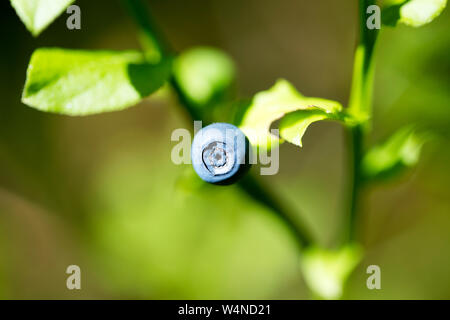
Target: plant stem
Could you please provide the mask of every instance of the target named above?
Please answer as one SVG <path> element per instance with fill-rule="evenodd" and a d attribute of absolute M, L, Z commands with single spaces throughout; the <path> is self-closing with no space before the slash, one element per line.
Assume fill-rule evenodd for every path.
<path fill-rule="evenodd" d="M 121 1 L 139 28 L 140 35 L 139 39 L 146 55 L 149 60 L 153 62 L 157 62 L 166 56 L 170 55 L 171 51 L 172 51 L 168 44 L 161 35 L 155 24 L 148 14 L 147 5 L 141 0 L 121 0 Z"/>
<path fill-rule="evenodd" d="M 272 194 L 266 188 L 262 186 L 259 180 L 249 174 L 241 180 L 238 186 L 250 196 L 276 213 L 291 232 L 300 247 L 303 248 L 312 244 L 312 238 L 303 225 L 296 221 L 295 214 L 288 209 Z M 139 27 L 143 36 L 141 40 L 144 49 L 150 52 L 155 52 L 149 58 L 159 60 L 165 57 L 174 55 L 173 51 L 170 47 L 167 41 L 163 40 L 155 25 L 152 20 L 147 7 L 142 0 L 121 0 Z M 171 77 L 169 81 L 173 88 L 180 102 L 183 106 L 192 120 L 203 120 L 201 114 L 191 104 L 178 84 L 175 78 Z"/>
<path fill-rule="evenodd" d="M 347 239 L 350 242 L 355 241 L 356 235 L 356 227 L 358 223 L 358 217 L 362 184 L 360 172 L 361 162 L 363 156 L 365 136 L 370 129 L 369 120 L 372 114 L 372 97 L 374 73 L 375 62 L 374 61 L 374 54 L 378 33 L 377 29 L 370 30 L 366 25 L 367 17 L 366 11 L 369 6 L 375 4 L 376 0 L 359 0 L 360 40 L 355 55 L 353 78 L 348 112 L 359 120 L 357 124 L 349 128 L 349 144 L 351 172 L 350 172 L 352 181 L 349 204 L 349 223 Z"/>
<path fill-rule="evenodd" d="M 363 144 L 364 130 L 360 124 L 349 129 L 348 132 L 349 137 L 348 140 L 350 145 L 349 150 L 350 178 L 351 176 L 350 188 L 349 211 L 349 220 L 347 232 L 346 241 L 351 242 L 355 241 L 358 222 L 358 217 L 362 184 L 360 173 L 360 169 L 363 152 Z"/>
<path fill-rule="evenodd" d="M 374 62 L 374 54 L 376 42 L 378 35 L 378 30 L 376 29 L 371 30 L 366 26 L 367 16 L 366 11 L 368 7 L 376 3 L 376 0 L 359 0 L 359 10 L 360 30 L 359 43 L 356 49 L 351 94 L 349 105 L 349 112 L 362 122 L 367 123 L 372 113 L 372 102 L 373 80 L 375 63 Z"/>

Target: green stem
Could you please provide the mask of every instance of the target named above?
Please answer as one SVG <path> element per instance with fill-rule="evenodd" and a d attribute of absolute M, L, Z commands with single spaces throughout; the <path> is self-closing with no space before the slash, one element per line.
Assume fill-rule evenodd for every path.
<path fill-rule="evenodd" d="M 355 241 L 357 235 L 356 233 L 358 222 L 358 217 L 360 201 L 362 190 L 361 191 L 362 183 L 360 173 L 360 169 L 363 152 L 363 145 L 364 129 L 360 124 L 349 129 L 349 152 L 350 174 L 351 179 L 350 186 L 349 213 L 349 217 L 347 241 L 351 242 Z"/>
<path fill-rule="evenodd" d="M 267 188 L 263 187 L 259 181 L 254 177 L 249 174 L 237 185 L 251 197 L 275 212 L 285 224 L 297 241 L 301 248 L 311 245 L 312 239 L 305 227 L 294 219 L 295 214 L 280 203 L 274 195 L 269 192 Z M 167 56 L 171 57 L 174 53 L 166 41 L 165 42 L 158 32 L 155 33 L 156 27 L 152 20 L 147 7 L 142 0 L 121 0 L 124 4 L 140 29 L 143 36 L 141 39 L 144 50 L 151 53 L 150 58 L 155 60 L 159 60 Z M 175 78 L 171 77 L 169 81 L 173 88 L 180 102 L 183 106 L 192 120 L 202 120 L 203 117 L 189 101 L 179 86 Z"/>
<path fill-rule="evenodd" d="M 377 37 L 378 37 L 378 30 L 376 29 L 371 30 L 367 28 L 366 23 L 368 17 L 366 13 L 367 7 L 376 3 L 376 0 L 359 0 L 360 39 L 356 50 L 351 93 L 348 112 L 359 119 L 361 123 L 368 123 L 368 119 L 371 117 L 372 109 L 372 97 L 373 87 L 374 69 L 375 65 L 374 60 L 374 55 Z"/>
<path fill-rule="evenodd" d="M 351 167 L 350 171 L 352 182 L 351 180 L 349 207 L 349 223 L 347 240 L 351 242 L 355 241 L 358 222 L 358 215 L 360 208 L 360 203 L 362 183 L 360 172 L 361 162 L 363 156 L 365 136 L 370 129 L 369 120 L 372 115 L 372 97 L 375 65 L 374 56 L 378 31 L 377 29 L 371 30 L 367 28 L 366 23 L 368 17 L 366 11 L 370 5 L 376 4 L 376 0 L 359 0 L 360 40 L 355 55 L 354 69 L 352 87 L 348 112 L 359 120 L 357 124 L 353 126 L 349 129 L 349 137 L 350 163 Z"/>
<path fill-rule="evenodd" d="M 188 113 L 187 114 L 190 119 L 190 121 L 198 120 L 202 120 L 202 124 L 204 125 L 208 125 L 209 123 L 205 121 L 205 120 L 202 115 L 198 110 L 190 101 L 186 96 L 182 90 L 180 86 L 174 77 L 171 77 L 169 81 L 171 85 L 177 96 L 180 103 L 184 108 L 184 111 Z"/>
<path fill-rule="evenodd" d="M 147 5 L 141 0 L 121 0 L 121 1 L 139 28 L 140 35 L 139 39 L 141 43 L 147 58 L 152 62 L 157 62 L 166 56 L 169 56 L 172 51 L 168 44 L 161 35 L 155 24 L 148 13 Z"/>

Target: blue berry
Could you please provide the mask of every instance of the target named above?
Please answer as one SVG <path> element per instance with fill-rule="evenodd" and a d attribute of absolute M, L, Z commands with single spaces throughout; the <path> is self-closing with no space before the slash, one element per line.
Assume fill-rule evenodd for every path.
<path fill-rule="evenodd" d="M 248 139 L 242 131 L 233 125 L 225 123 L 214 123 L 198 131 L 194 138 L 191 149 L 191 156 L 194 169 L 200 178 L 209 183 L 226 185 L 236 182 L 250 167 L 249 161 L 250 145 Z"/>

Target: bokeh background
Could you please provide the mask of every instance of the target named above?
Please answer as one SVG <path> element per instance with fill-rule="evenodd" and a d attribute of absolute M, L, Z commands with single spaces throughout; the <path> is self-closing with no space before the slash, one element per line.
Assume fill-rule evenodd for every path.
<path fill-rule="evenodd" d="M 186 166 L 175 166 L 170 159 L 172 129 L 192 127 L 174 97 L 161 94 L 125 111 L 81 118 L 41 113 L 19 102 L 28 62 L 33 49 L 43 46 L 90 49 L 125 49 L 138 47 L 134 25 L 116 0 L 76 1 L 82 11 L 82 30 L 67 31 L 65 13 L 37 39 L 31 37 L 7 1 L 2 0 L 0 15 L 0 298 L 23 299 L 137 298 L 160 299 L 290 299 L 311 298 L 299 270 L 299 251 L 284 224 L 268 209 L 255 202 L 236 187 L 213 187 L 186 183 Z M 425 146 L 419 165 L 395 181 L 374 186 L 365 194 L 360 235 L 368 253 L 350 278 L 343 297 L 350 299 L 450 299 L 450 37 L 450 13 L 447 9 L 434 23 L 419 29 L 401 27 L 383 30 L 379 44 L 372 143 L 380 141 L 405 124 L 416 123 L 433 131 L 437 137 Z M 200 44 L 221 48 L 232 56 L 237 65 L 239 94 L 244 97 L 268 88 L 280 77 L 288 78 L 304 95 L 331 98 L 346 104 L 349 95 L 353 56 L 357 35 L 357 1 L 243 0 L 150 0 L 151 12 L 175 48 L 180 51 Z M 263 177 L 264 182 L 307 223 L 322 245 L 333 246 L 342 228 L 347 170 L 344 131 L 338 124 L 325 122 L 312 125 L 304 138 L 304 149 L 286 144 L 281 146 L 279 175 Z M 65 270 L 69 264 L 80 265 L 82 272 L 82 290 L 67 291 Z M 367 290 L 365 268 L 372 264 L 380 265 L 382 290 Z"/>

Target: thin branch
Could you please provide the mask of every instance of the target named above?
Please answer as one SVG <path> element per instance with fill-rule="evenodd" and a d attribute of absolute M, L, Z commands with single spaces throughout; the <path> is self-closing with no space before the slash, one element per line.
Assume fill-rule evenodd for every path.
<path fill-rule="evenodd" d="M 300 247 L 303 248 L 312 244 L 312 238 L 305 227 L 297 221 L 295 213 L 288 209 L 265 187 L 264 188 L 258 179 L 250 174 L 247 174 L 238 184 L 239 187 L 255 200 L 269 208 L 278 215 L 285 224 L 297 241 Z M 122 0 L 131 15 L 134 19 L 144 36 L 143 45 L 144 49 L 150 48 L 159 54 L 160 58 L 173 55 L 174 53 L 168 43 L 157 30 L 156 26 L 153 22 L 146 6 L 141 0 Z M 170 82 L 180 102 L 185 108 L 192 120 L 198 120 L 202 119 L 201 114 L 192 106 L 175 79 L 171 77 Z"/>
<path fill-rule="evenodd" d="M 356 231 L 359 219 L 362 183 L 360 172 L 361 163 L 364 151 L 364 144 L 365 136 L 370 128 L 369 121 L 372 114 L 372 97 L 375 61 L 374 57 L 376 44 L 379 30 L 375 29 L 371 30 L 366 26 L 367 16 L 367 8 L 377 2 L 374 0 L 359 0 L 360 37 L 358 46 L 356 50 L 353 76 L 349 107 L 349 113 L 362 120 L 360 123 L 354 126 L 349 129 L 349 145 L 350 157 L 349 155 L 351 181 L 350 186 L 348 225 L 347 241 L 354 242 L 356 237 Z"/>

